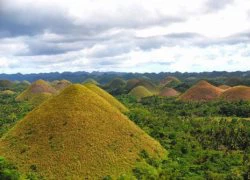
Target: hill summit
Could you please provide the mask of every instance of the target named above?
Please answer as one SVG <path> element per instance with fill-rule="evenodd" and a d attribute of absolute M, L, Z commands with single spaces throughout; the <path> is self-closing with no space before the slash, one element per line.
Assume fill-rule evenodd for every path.
<path fill-rule="evenodd" d="M 35 169 L 35 172 L 47 179 L 100 179 L 107 175 L 111 175 L 111 177 L 116 178 L 123 173 L 129 173 L 140 158 L 138 154 L 143 150 L 147 151 L 150 156 L 155 157 L 160 157 L 165 154 L 165 150 L 156 142 L 118 110 L 103 98 L 82 85 L 70 85 L 59 94 L 53 97 L 28 114 L 25 118 L 17 123 L 15 127 L 8 132 L 0 141 L 0 155 L 4 157 L 9 161 L 17 165 L 18 169 L 23 173 L 27 173 Z"/>
<path fill-rule="evenodd" d="M 200 81 L 195 85 L 189 89 L 182 95 L 180 96 L 180 100 L 187 101 L 209 101 L 217 99 L 221 94 L 223 90 L 219 88 L 212 85 L 206 81 L 202 80 L 203 81 Z"/>

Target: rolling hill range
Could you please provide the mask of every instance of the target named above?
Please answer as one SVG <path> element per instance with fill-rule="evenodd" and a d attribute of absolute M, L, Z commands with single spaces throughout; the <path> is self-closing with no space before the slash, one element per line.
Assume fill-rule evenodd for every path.
<path fill-rule="evenodd" d="M 219 88 L 212 85 L 206 81 L 202 80 L 203 81 L 200 81 L 192 87 L 185 92 L 185 93 L 180 96 L 180 100 L 187 101 L 209 101 L 217 99 L 221 94 L 223 90 Z"/>
<path fill-rule="evenodd" d="M 82 85 L 71 85 L 62 91 L 60 94 L 53 97 L 28 114 L 25 118 L 18 122 L 0 141 L 0 155 L 5 157 L 9 161 L 15 164 L 22 173 L 34 172 L 42 176 L 46 179 L 101 179 L 107 175 L 111 175 L 111 177 L 116 178 L 123 173 L 130 173 L 135 165 L 141 160 L 139 154 L 143 149 L 151 156 L 157 158 L 162 157 L 166 152 L 161 145 L 150 137 L 126 117 L 119 110 L 93 91 Z"/>

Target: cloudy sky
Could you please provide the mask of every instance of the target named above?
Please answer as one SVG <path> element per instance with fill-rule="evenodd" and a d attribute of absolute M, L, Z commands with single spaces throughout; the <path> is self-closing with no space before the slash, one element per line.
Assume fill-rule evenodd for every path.
<path fill-rule="evenodd" d="M 0 0 L 0 73 L 24 73 L 64 71 L 95 71 L 150 72 L 170 71 L 195 72 L 219 70 L 235 71 L 240 70 L 250 70 L 250 0 L 147 0 L 143 1 L 138 0 L 37 0 Z"/>

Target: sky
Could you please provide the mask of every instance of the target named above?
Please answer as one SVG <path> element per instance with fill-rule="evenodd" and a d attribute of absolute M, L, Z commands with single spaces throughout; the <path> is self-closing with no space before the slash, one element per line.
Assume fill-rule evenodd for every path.
<path fill-rule="evenodd" d="M 235 71 L 239 70 L 243 71 L 250 70 L 250 0 L 143 0 L 35 0 L 0 0 L 0 73 L 29 73 L 73 71 L 89 71 L 150 72 L 172 72 Z"/>

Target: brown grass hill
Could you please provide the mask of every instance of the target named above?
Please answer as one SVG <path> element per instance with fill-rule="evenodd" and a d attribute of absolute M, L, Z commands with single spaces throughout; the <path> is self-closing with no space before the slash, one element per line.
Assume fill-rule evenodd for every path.
<path fill-rule="evenodd" d="M 71 81 L 65 80 L 61 80 L 59 81 L 55 83 L 54 83 L 53 87 L 57 90 L 60 91 L 64 89 L 73 83 L 69 82 Z"/>
<path fill-rule="evenodd" d="M 221 89 L 223 90 L 226 90 L 230 88 L 231 88 L 231 86 L 225 85 L 221 85 L 217 87 Z"/>
<path fill-rule="evenodd" d="M 147 89 L 143 86 L 136 86 L 136 87 L 132 89 L 129 93 L 129 95 L 133 96 L 137 98 L 139 100 L 145 97 L 152 96 L 153 94 Z"/>
<path fill-rule="evenodd" d="M 43 97 L 48 97 L 48 96 L 56 93 L 57 91 L 49 84 L 46 81 L 42 80 L 38 80 L 30 85 L 27 89 L 18 96 L 17 96 L 16 100 L 19 101 L 28 101 L 32 99 L 45 99 L 38 97 L 41 95 Z"/>
<path fill-rule="evenodd" d="M 139 84 L 140 80 L 138 79 L 129 79 L 126 84 L 125 90 L 126 89 L 128 91 L 129 91 L 135 87 L 138 82 Z"/>
<path fill-rule="evenodd" d="M 223 90 L 219 88 L 212 85 L 206 81 L 202 80 L 203 81 L 200 81 L 195 85 L 189 89 L 183 94 L 180 96 L 180 100 L 187 101 L 209 101 L 217 99 L 221 94 Z"/>
<path fill-rule="evenodd" d="M 174 89 L 172 88 L 165 87 L 160 91 L 159 96 L 170 97 L 174 97 L 179 95 L 180 93 Z"/>
<path fill-rule="evenodd" d="M 83 83 L 84 84 L 91 83 L 92 84 L 99 85 L 99 83 L 95 80 L 91 78 L 86 79 Z"/>
<path fill-rule="evenodd" d="M 239 101 L 241 100 L 246 101 L 250 101 L 250 87 L 244 86 L 237 86 L 233 87 L 227 90 L 222 93 L 221 98 L 227 101 Z"/>
<path fill-rule="evenodd" d="M 91 83 L 87 83 L 83 85 L 104 99 L 108 102 L 113 106 L 120 110 L 122 112 L 127 112 L 128 110 L 127 108 L 114 97 L 108 93 L 104 90 L 100 88 L 96 85 Z"/>
<path fill-rule="evenodd" d="M 181 82 L 178 78 L 171 76 L 169 76 L 165 78 L 160 81 L 160 85 L 163 86 L 165 86 L 172 87 L 181 83 Z"/>
<path fill-rule="evenodd" d="M 132 172 L 131 171 L 140 158 L 138 154 L 143 150 L 147 151 L 149 155 L 156 158 L 165 155 L 165 151 L 160 144 L 150 137 L 119 111 L 98 95 L 82 85 L 71 85 L 62 91 L 60 94 L 53 97 L 28 114 L 25 118 L 18 122 L 0 141 L 0 156 L 4 157 L 10 162 L 16 165 L 19 171 L 24 174 L 32 171 L 44 177 L 44 179 L 101 179 L 105 176 L 110 174 L 115 180 L 120 174 Z"/>

